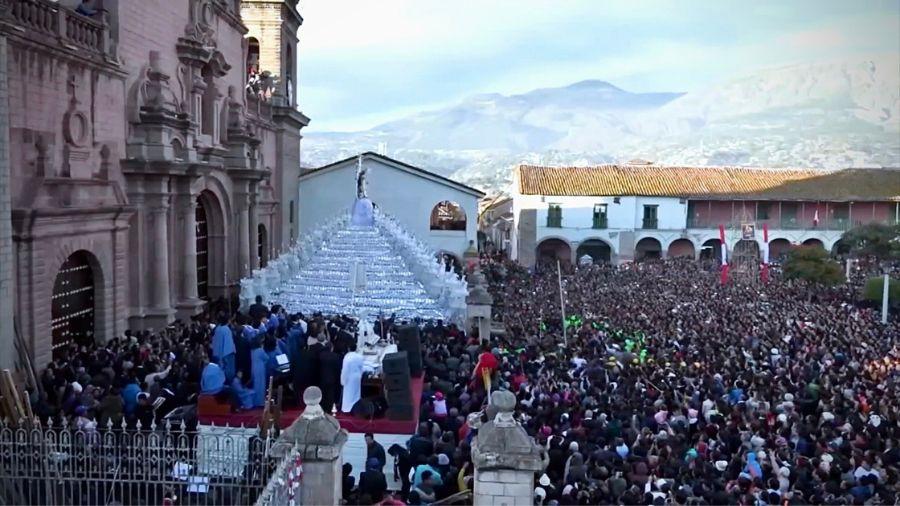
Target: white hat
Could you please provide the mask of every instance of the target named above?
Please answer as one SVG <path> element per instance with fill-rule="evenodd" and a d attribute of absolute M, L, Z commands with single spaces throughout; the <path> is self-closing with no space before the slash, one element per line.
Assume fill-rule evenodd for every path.
<path fill-rule="evenodd" d="M 728 462 L 724 460 L 720 460 L 715 462 L 715 467 L 719 472 L 723 472 L 727 469 L 728 463 Z"/>
<path fill-rule="evenodd" d="M 543 473 L 539 479 L 539 483 L 540 485 L 545 487 L 550 485 L 550 480 L 547 474 Z"/>
<path fill-rule="evenodd" d="M 579 446 L 578 443 L 573 441 L 569 445 L 569 450 L 573 452 L 577 452 L 579 450 Z"/>
<path fill-rule="evenodd" d="M 72 383 L 72 385 L 73 391 L 76 393 L 80 393 L 84 390 L 83 389 L 82 385 L 78 382 L 76 381 Z"/>
<path fill-rule="evenodd" d="M 570 494 L 573 490 L 574 489 L 573 485 L 569 484 L 570 485 L 567 485 L 563 488 L 562 495 L 566 495 Z"/>
<path fill-rule="evenodd" d="M 758 459 L 761 460 L 765 459 L 767 456 L 766 452 L 763 450 L 761 450 L 756 453 Z"/>
<path fill-rule="evenodd" d="M 438 464 L 441 465 L 448 465 L 450 464 L 450 460 L 448 456 L 447 455 L 442 453 L 438 455 Z"/>
<path fill-rule="evenodd" d="M 828 422 L 833 421 L 835 417 L 834 416 L 831 412 L 823 412 L 822 417 L 824 421 Z"/>
<path fill-rule="evenodd" d="M 545 499 L 547 494 L 546 490 L 544 488 L 540 487 L 536 487 L 534 491 L 534 495 L 541 498 L 541 500 Z"/>
<path fill-rule="evenodd" d="M 821 460 L 824 462 L 830 463 L 832 462 L 834 458 L 829 453 L 828 455 L 827 453 L 822 455 Z"/>
<path fill-rule="evenodd" d="M 782 413 L 777 416 L 777 418 L 778 422 L 783 423 L 787 421 L 787 415 L 784 413 Z"/>
<path fill-rule="evenodd" d="M 789 393 L 786 393 L 784 396 L 784 400 L 790 402 L 791 402 L 795 399 L 794 398 L 793 394 Z"/>

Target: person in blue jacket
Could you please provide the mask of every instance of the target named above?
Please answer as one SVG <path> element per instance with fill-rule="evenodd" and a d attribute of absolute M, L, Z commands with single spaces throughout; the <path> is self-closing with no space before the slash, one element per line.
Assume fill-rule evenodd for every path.
<path fill-rule="evenodd" d="M 243 375 L 239 371 L 236 376 L 232 379 L 231 386 L 232 391 L 235 398 L 236 406 L 239 410 L 246 410 L 254 408 L 254 390 L 245 386 L 242 381 Z"/>
<path fill-rule="evenodd" d="M 218 323 L 214 331 L 212 339 L 212 355 L 221 366 L 226 378 L 226 382 L 230 383 L 236 372 L 236 349 L 232 330 L 228 324 L 228 317 L 223 314 L 219 316 Z"/>
<path fill-rule="evenodd" d="M 214 362 L 207 362 L 204 367 L 201 374 L 201 393 L 205 395 L 217 395 L 224 389 L 226 382 L 226 377 L 221 367 Z"/>
<path fill-rule="evenodd" d="M 260 407 L 264 406 L 265 400 L 265 394 L 267 386 L 267 365 L 269 358 L 268 354 L 262 348 L 258 339 L 251 344 L 251 352 L 250 356 L 251 364 L 251 371 L 253 395 L 253 407 Z"/>
<path fill-rule="evenodd" d="M 124 407 L 123 410 L 126 415 L 132 415 L 135 411 L 137 407 L 137 396 L 141 390 L 135 378 L 131 377 L 128 381 L 128 384 L 122 389 L 121 396 L 123 400 Z"/>

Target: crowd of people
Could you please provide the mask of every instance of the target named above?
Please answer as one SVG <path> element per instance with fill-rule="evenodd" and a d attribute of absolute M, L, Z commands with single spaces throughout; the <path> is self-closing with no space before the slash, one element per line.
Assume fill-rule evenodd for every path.
<path fill-rule="evenodd" d="M 883 326 L 878 312 L 859 301 L 859 288 L 867 273 L 864 262 L 848 284 L 827 288 L 774 274 L 768 285 L 741 278 L 722 286 L 717 267 L 681 258 L 621 266 L 593 266 L 566 271 L 562 280 L 567 316 L 562 319 L 556 267 L 532 272 L 507 261 L 482 260 L 506 334 L 490 338 L 489 348 L 496 363 L 492 385 L 513 391 L 518 397 L 517 418 L 549 455 L 549 467 L 536 478 L 535 504 L 892 504 L 898 500 L 898 421 L 900 417 L 897 368 L 900 363 L 900 326 L 896 317 Z M 466 437 L 456 431 L 468 413 L 482 409 L 477 369 L 487 362 L 475 340 L 464 341 L 432 336 L 426 338 L 428 384 L 426 395 L 441 396 L 450 417 L 438 417 L 436 400 L 425 404 L 424 419 L 434 419 L 448 439 L 461 441 L 448 455 L 456 470 L 469 461 Z"/>
<path fill-rule="evenodd" d="M 495 301 L 494 313 L 506 330 L 487 339 L 443 322 L 422 323 L 422 343 L 425 377 L 419 429 L 407 444 L 384 448 L 368 437 L 370 454 L 358 482 L 345 468 L 344 493 L 351 504 L 428 504 L 472 487 L 471 445 L 477 431 L 466 422 L 470 414 L 484 412 L 488 388 L 511 390 L 517 397 L 516 418 L 549 455 L 549 467 L 535 477 L 535 504 L 890 504 L 900 500 L 898 366 L 900 362 L 900 324 L 895 316 L 884 326 L 877 311 L 859 300 L 859 288 L 866 273 L 864 264 L 849 283 L 827 288 L 796 280 L 784 280 L 776 270 L 767 285 L 739 278 L 722 286 L 715 266 L 679 259 L 614 266 L 570 267 L 561 277 L 567 317 L 562 317 L 556 268 L 529 270 L 503 259 L 483 258 L 480 263 Z M 342 357 L 354 347 L 356 322 L 349 318 L 295 315 L 257 303 L 245 314 L 213 309 L 190 324 L 176 324 L 160 332 L 132 332 L 102 345 L 84 345 L 65 350 L 41 375 L 43 394 L 32 393 L 32 407 L 40 417 L 66 416 L 85 429 L 109 423 L 147 424 L 176 406 L 192 403 L 199 393 L 227 394 L 237 410 L 261 406 L 268 378 L 278 375 L 278 355 L 287 355 L 292 370 L 288 390 L 301 393 L 306 386 L 321 386 L 326 413 L 339 402 Z M 385 482 L 384 466 L 393 466 L 398 482 Z M 389 331 L 392 322 L 381 323 L 379 333 Z"/>

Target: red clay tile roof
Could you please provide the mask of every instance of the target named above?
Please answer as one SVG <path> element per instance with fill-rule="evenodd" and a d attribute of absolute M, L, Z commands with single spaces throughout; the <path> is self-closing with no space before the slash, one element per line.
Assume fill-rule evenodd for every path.
<path fill-rule="evenodd" d="M 900 201 L 900 169 L 847 169 L 830 171 L 809 169 L 770 169 L 727 167 L 689 167 L 621 164 L 586 167 L 548 167 L 521 165 L 516 169 L 515 181 L 520 194 L 556 196 L 658 196 L 745 199 L 824 200 L 835 201 Z"/>

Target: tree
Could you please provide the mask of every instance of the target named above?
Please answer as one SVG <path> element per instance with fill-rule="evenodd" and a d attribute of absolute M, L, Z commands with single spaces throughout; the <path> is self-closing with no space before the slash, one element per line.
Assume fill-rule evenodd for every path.
<path fill-rule="evenodd" d="M 880 276 L 867 279 L 862 291 L 862 297 L 867 300 L 877 304 L 880 308 L 882 301 L 884 278 Z M 889 284 L 889 293 L 888 297 L 890 307 L 900 307 L 900 280 L 891 278 Z"/>
<path fill-rule="evenodd" d="M 783 268 L 784 274 L 788 279 L 801 279 L 828 286 L 835 285 L 844 281 L 844 275 L 839 264 L 832 260 L 823 249 L 813 246 L 799 246 L 791 249 Z"/>
<path fill-rule="evenodd" d="M 842 235 L 841 240 L 855 256 L 874 256 L 881 260 L 900 259 L 900 224 L 890 225 L 878 223 L 873 223 L 859 226 L 849 230 Z"/>

